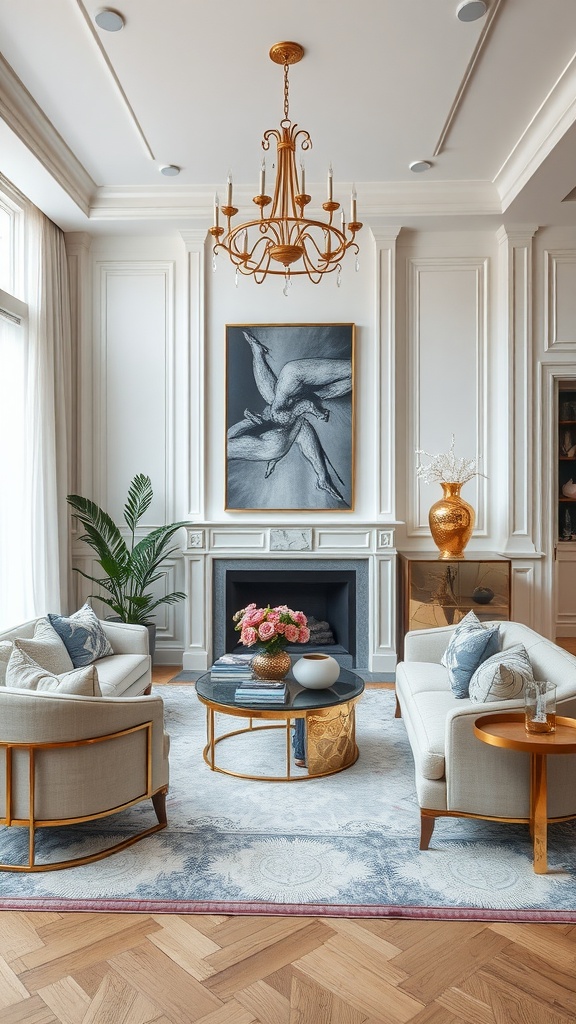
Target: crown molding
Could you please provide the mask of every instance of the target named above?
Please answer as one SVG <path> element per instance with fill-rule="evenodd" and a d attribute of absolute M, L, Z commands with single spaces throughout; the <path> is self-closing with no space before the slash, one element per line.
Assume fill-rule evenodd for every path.
<path fill-rule="evenodd" d="M 69 148 L 5 59 L 0 54 L 0 117 L 48 172 L 85 215 L 89 214 L 92 194 L 96 191 L 96 184 Z"/>
<path fill-rule="evenodd" d="M 576 54 L 559 78 L 519 139 L 495 177 L 494 184 L 500 197 L 503 213 L 507 209 L 576 120 Z"/>
<path fill-rule="evenodd" d="M 443 181 L 425 182 L 357 183 L 359 217 L 364 219 L 382 216 L 448 216 L 502 214 L 500 200 L 495 186 L 489 181 Z M 159 186 L 98 188 L 94 194 L 89 214 L 91 220 L 154 220 L 158 219 L 179 220 L 201 219 L 207 224 L 212 216 L 214 191 L 212 187 L 179 185 Z M 234 202 L 239 211 L 238 220 L 257 216 L 252 201 L 253 189 L 246 186 L 234 186 Z M 352 184 L 343 183 L 339 190 L 344 212 Z M 324 217 L 321 207 L 308 207 L 308 216 Z M 324 183 L 310 185 L 311 194 L 323 195 Z"/>

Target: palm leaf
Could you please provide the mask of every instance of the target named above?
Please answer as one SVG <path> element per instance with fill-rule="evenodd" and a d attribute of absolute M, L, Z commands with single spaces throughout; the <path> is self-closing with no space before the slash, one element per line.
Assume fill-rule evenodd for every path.
<path fill-rule="evenodd" d="M 68 495 L 67 500 L 74 510 L 73 517 L 80 521 L 86 530 L 86 535 L 80 538 L 88 543 L 96 552 L 100 558 L 110 558 L 116 561 L 125 562 L 128 557 L 128 549 L 119 529 L 109 515 L 105 512 L 94 502 L 77 495 Z"/>
<path fill-rule="evenodd" d="M 130 485 L 126 502 L 124 508 L 124 518 L 133 536 L 140 520 L 151 504 L 153 497 L 153 492 L 150 477 L 143 474 L 137 474 L 133 479 Z"/>

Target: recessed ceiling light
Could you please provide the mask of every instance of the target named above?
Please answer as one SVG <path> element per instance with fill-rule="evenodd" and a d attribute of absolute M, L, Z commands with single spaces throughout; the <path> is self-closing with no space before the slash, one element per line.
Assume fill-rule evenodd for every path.
<path fill-rule="evenodd" d="M 98 11 L 95 16 L 95 21 L 98 27 L 106 31 L 116 32 L 122 29 L 125 25 L 125 21 L 123 16 L 115 10 L 105 8 Z"/>
<path fill-rule="evenodd" d="M 473 22 L 483 17 L 487 11 L 487 3 L 483 0 L 464 0 L 458 7 L 456 12 L 458 19 L 462 22 Z"/>
<path fill-rule="evenodd" d="M 180 172 L 181 168 L 175 165 L 165 165 L 160 168 L 160 173 L 166 176 L 177 176 Z"/>
<path fill-rule="evenodd" d="M 432 165 L 429 161 L 421 160 L 410 162 L 409 168 L 412 172 L 417 173 L 425 172 L 430 169 Z"/>

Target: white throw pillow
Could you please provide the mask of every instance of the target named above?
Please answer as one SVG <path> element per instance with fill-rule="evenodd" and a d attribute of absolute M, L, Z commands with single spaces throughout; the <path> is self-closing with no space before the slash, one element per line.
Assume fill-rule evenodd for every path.
<path fill-rule="evenodd" d="M 8 664 L 6 675 L 6 687 L 13 688 L 35 690 L 47 690 L 70 694 L 90 696 L 101 696 L 96 667 L 92 665 L 54 675 L 38 664 L 23 650 L 19 647 L 20 641 L 15 639 L 13 651 Z"/>
<path fill-rule="evenodd" d="M 518 697 L 522 694 L 527 681 L 532 681 L 534 677 L 530 660 L 525 647 L 521 644 L 516 644 L 493 655 L 484 661 L 474 673 L 470 681 L 469 692 L 470 699 L 476 703 L 483 703 L 492 701 L 513 699 Z"/>
<path fill-rule="evenodd" d="M 17 638 L 19 649 L 24 652 L 39 665 L 52 674 L 57 675 L 73 670 L 73 663 L 65 644 L 46 617 L 38 619 L 36 624 L 33 638 Z"/>
<path fill-rule="evenodd" d="M 5 681 L 7 666 L 12 652 L 13 646 L 12 641 L 0 641 L 0 685 L 5 686 Z"/>

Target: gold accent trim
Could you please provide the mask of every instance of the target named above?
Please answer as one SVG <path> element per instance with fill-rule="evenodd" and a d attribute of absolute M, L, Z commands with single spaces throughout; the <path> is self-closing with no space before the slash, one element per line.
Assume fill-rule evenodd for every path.
<path fill-rule="evenodd" d="M 301 61 L 305 53 L 304 49 L 299 43 L 286 41 L 273 44 L 269 52 L 270 59 L 275 63 L 281 65 L 292 65 Z"/>
<path fill-rule="evenodd" d="M 56 742 L 13 742 L 0 740 L 0 747 L 6 750 L 6 789 L 5 818 L 0 817 L 0 824 L 9 827 L 27 827 L 29 832 L 29 846 L 28 864 L 23 865 L 0 863 L 0 870 L 20 872 L 35 872 L 55 870 L 94 862 L 121 850 L 162 829 L 167 825 L 164 803 L 167 786 L 152 791 L 152 721 L 115 732 L 79 740 Z M 36 751 L 67 749 L 88 746 L 121 738 L 140 731 L 146 732 L 146 784 L 144 793 L 128 801 L 109 809 L 91 814 L 58 819 L 36 819 L 35 812 Z M 159 823 L 94 854 L 62 861 L 39 864 L 35 863 L 35 830 L 40 827 L 56 827 L 100 819 L 128 808 L 148 798 L 153 800 Z M 12 752 L 17 749 L 27 751 L 29 759 L 29 818 L 12 817 L 13 788 Z"/>
<path fill-rule="evenodd" d="M 203 751 L 204 761 L 212 771 L 251 781 L 276 782 L 299 782 L 335 774 L 346 769 L 356 762 L 359 756 L 355 733 L 355 705 L 361 697 L 362 693 L 344 703 L 325 708 L 297 709 L 260 709 L 237 707 L 219 704 L 197 693 L 198 700 L 207 708 L 207 741 Z M 255 775 L 243 773 L 221 767 L 216 762 L 216 747 L 220 742 L 235 736 L 279 729 L 284 730 L 286 737 L 286 763 L 284 775 Z M 291 738 L 292 720 L 305 719 L 307 738 L 308 774 L 293 776 L 291 770 Z M 248 726 L 227 732 L 219 736 L 215 735 L 215 713 L 249 720 Z M 253 726 L 254 720 L 275 721 L 282 724 Z M 310 742 L 311 732 L 314 738 Z"/>
<path fill-rule="evenodd" d="M 306 322 L 304 323 L 231 323 L 225 325 L 224 345 L 225 349 L 225 374 L 224 393 L 226 428 L 224 435 L 225 495 L 225 511 L 242 513 L 257 512 L 312 512 L 349 514 L 355 511 L 356 485 L 356 324 L 352 322 L 336 322 L 320 323 Z M 351 435 L 351 498 L 349 507 L 327 507 L 321 506 L 297 508 L 264 508 L 260 507 L 240 508 L 230 506 L 229 499 L 227 432 L 230 425 L 227 420 L 228 414 L 228 395 L 230 383 L 229 362 L 230 329 L 254 331 L 264 328 L 289 328 L 299 330 L 310 328 L 326 328 L 346 327 L 350 329 L 350 349 L 352 382 L 350 423 Z M 323 557 L 320 552 L 318 557 Z"/>

